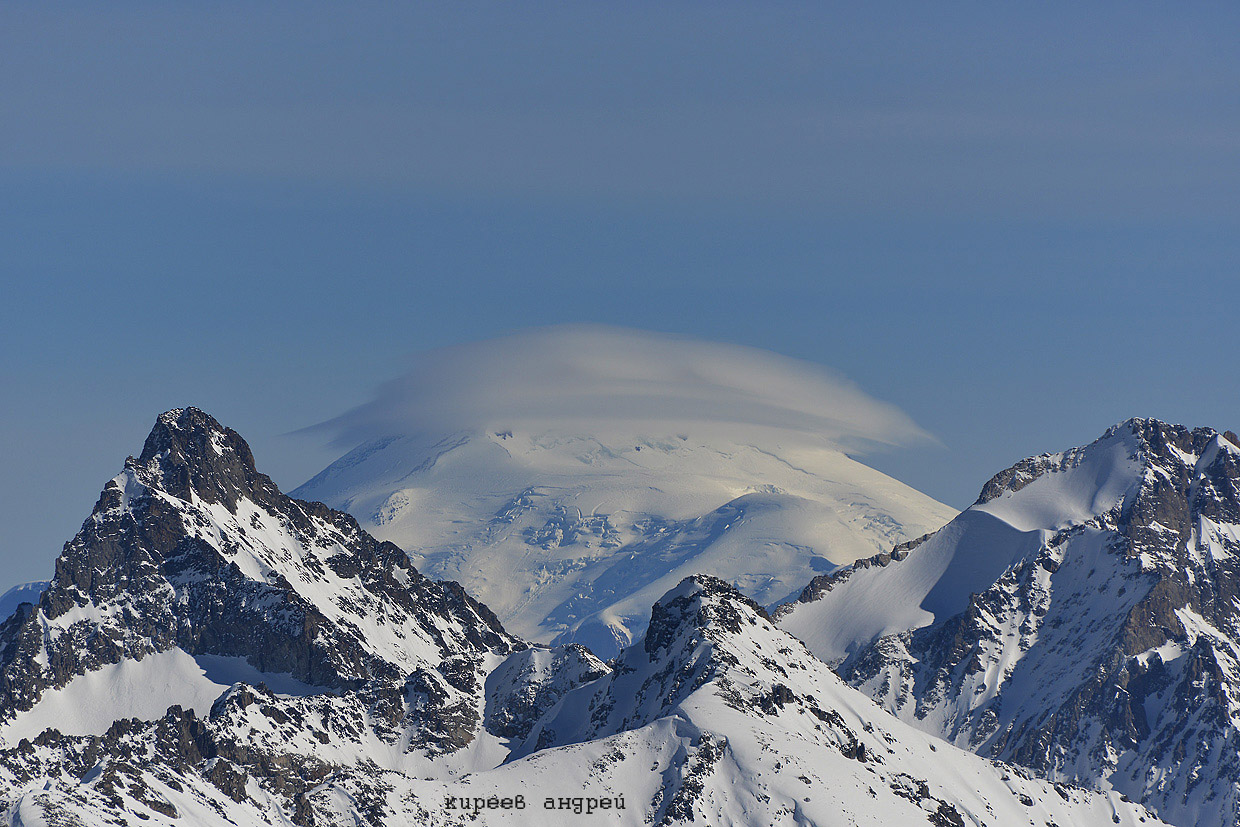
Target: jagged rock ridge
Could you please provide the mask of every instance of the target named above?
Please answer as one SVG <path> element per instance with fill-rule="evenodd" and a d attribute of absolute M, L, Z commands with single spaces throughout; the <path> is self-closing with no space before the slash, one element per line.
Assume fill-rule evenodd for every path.
<path fill-rule="evenodd" d="M 104 760 L 118 773 L 130 736 L 155 740 L 142 749 L 157 772 L 181 766 L 185 744 L 163 750 L 160 732 L 138 721 L 167 714 L 168 726 L 200 732 L 199 757 L 211 763 L 202 776 L 229 796 L 241 795 L 233 782 L 256 770 L 292 798 L 280 804 L 295 809 L 308 787 L 295 778 L 329 775 L 353 764 L 369 749 L 430 755 L 461 751 L 483 732 L 483 681 L 497 660 L 526 646 L 505 632 L 492 613 L 454 583 L 430 581 L 415 570 L 399 547 L 372 539 L 348 514 L 285 496 L 258 470 L 245 440 L 200 410 L 188 407 L 160 415 L 140 455 L 106 485 L 92 513 L 57 560 L 55 576 L 36 604 L 24 604 L 0 626 L 0 732 L 2 801 L 53 765 L 60 775 L 92 770 L 77 762 Z M 267 697 L 292 729 L 321 748 L 274 772 L 242 738 L 203 728 L 202 718 L 245 707 L 249 697 Z M 335 754 L 325 748 L 335 734 L 362 746 Z M 213 704 L 215 696 L 243 677 L 258 687 L 240 688 Z M 199 792 L 192 808 L 209 803 L 214 794 Z M 265 682 L 293 693 L 276 696 Z M 71 782 L 74 796 L 87 791 Z"/>
<path fill-rule="evenodd" d="M 610 669 L 582 648 L 532 649 L 505 633 L 489 612 L 455 587 L 422 578 L 393 546 L 373 540 L 343 514 L 285 497 L 259 472 L 241 439 L 198 410 L 188 409 L 161 415 L 146 447 L 104 491 L 98 506 L 58 561 L 56 576 L 37 604 L 22 606 L 1 627 L 0 811 L 11 825 L 137 823 L 352 825 L 463 824 L 474 820 L 458 803 L 465 796 L 475 811 L 526 797 L 528 810 L 483 813 L 482 823 L 570 824 L 589 801 L 609 800 L 619 823 L 806 824 L 846 815 L 856 824 L 1077 824 L 1153 822 L 1141 808 L 1117 797 L 1049 785 L 953 748 L 906 727 L 845 686 L 731 585 L 709 577 L 688 579 L 656 604 L 647 637 L 628 648 Z M 105 686 L 127 689 L 114 697 L 96 691 Z"/>
<path fill-rule="evenodd" d="M 1090 446 L 1025 460 L 988 481 L 975 505 L 939 532 L 896 555 L 823 578 L 780 614 L 784 627 L 804 636 L 821 656 L 839 663 L 839 674 L 903 719 L 984 755 L 1020 763 L 1049 778 L 1108 786 L 1144 802 L 1171 823 L 1228 826 L 1240 823 L 1240 455 L 1235 435 L 1136 418 L 1116 426 Z M 846 620 L 855 605 L 871 615 L 857 623 Z"/>
<path fill-rule="evenodd" d="M 646 823 L 762 824 L 830 824 L 843 818 L 852 824 L 1015 825 L 1130 823 L 1155 819 L 1128 801 L 1034 780 L 1031 773 L 990 763 L 927 736 L 883 713 L 870 700 L 848 687 L 792 637 L 778 628 L 760 606 L 717 577 L 698 576 L 686 580 L 654 604 L 644 640 L 625 650 L 610 674 L 572 691 L 538 723 L 516 754 L 535 767 L 572 748 L 597 761 L 602 779 L 622 778 L 636 766 L 646 771 L 624 782 L 649 802 Z"/>
<path fill-rule="evenodd" d="M 73 678 L 104 666 L 177 648 L 189 653 L 242 657 L 261 672 L 287 673 L 308 684 L 334 688 L 355 687 L 368 680 L 401 680 L 411 669 L 464 653 L 504 652 L 518 646 L 489 611 L 452 583 L 435 583 L 419 575 L 398 547 L 372 539 L 347 514 L 283 496 L 267 476 L 257 472 L 248 444 L 198 409 L 173 410 L 159 417 L 139 457 L 127 459 L 124 471 L 106 485 L 90 517 L 57 560 L 55 577 L 34 608 L 0 626 L 0 723 L 31 707 L 47 689 L 62 688 Z"/>

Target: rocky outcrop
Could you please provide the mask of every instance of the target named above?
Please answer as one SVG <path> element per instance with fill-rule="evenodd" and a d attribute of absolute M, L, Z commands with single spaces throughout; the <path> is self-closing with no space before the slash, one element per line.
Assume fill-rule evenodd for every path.
<path fill-rule="evenodd" d="M 755 602 L 721 579 L 698 574 L 663 596 L 651 610 L 647 634 L 606 665 L 582 647 L 530 648 L 504 631 L 492 613 L 454 584 L 425 579 L 395 546 L 372 539 L 346 514 L 286 497 L 255 466 L 245 442 L 200 411 L 185 409 L 161 415 L 145 447 L 105 489 L 91 516 L 63 552 L 48 590 L 0 623 L 0 813 L 7 824 L 367 825 L 567 824 L 609 808 L 625 823 L 823 823 L 843 817 L 856 824 L 1051 823 L 1084 827 L 1105 818 L 1134 827 L 1155 822 L 1143 808 L 1066 785 L 1050 785 L 930 739 L 882 712 L 814 659 Z M 1194 680 L 1207 683 L 1231 668 L 1203 649 L 1192 663 Z M 1131 685 L 1171 687 L 1154 661 Z"/>
<path fill-rule="evenodd" d="M 1240 729 L 1240 510 L 1240 452 L 1231 434 L 1137 418 L 1116 426 L 1091 446 L 1022 461 L 988 482 L 975 506 L 1027 528 L 1057 499 L 1073 502 L 1060 516 L 1037 524 L 1043 538 L 1036 550 L 1015 560 L 991 587 L 972 595 L 954 615 L 938 617 L 928 626 L 881 638 L 858 649 L 840 665 L 840 675 L 907 720 L 981 754 L 1027 766 L 1048 778 L 1104 784 L 1145 803 L 1173 823 L 1229 826 L 1240 823 Z M 1100 451 L 1120 441 L 1129 448 L 1123 462 L 1100 462 Z M 1081 502 L 1107 505 L 1093 514 L 1081 513 Z M 1097 491 L 1081 490 L 1086 477 Z M 941 578 L 955 576 L 950 565 Z"/>
<path fill-rule="evenodd" d="M 391 816 L 387 794 L 403 776 L 395 767 L 409 761 L 438 761 L 466 749 L 483 733 L 488 677 L 509 655 L 524 658 L 525 644 L 505 632 L 496 617 L 455 583 L 430 581 L 414 568 L 400 548 L 369 536 L 348 514 L 286 496 L 257 468 L 246 441 L 201 410 L 186 407 L 160 415 L 141 453 L 106 485 L 90 516 L 56 561 L 55 576 L 35 604 L 26 603 L 0 624 L 0 812 L 22 820 L 73 823 L 75 806 L 111 818 L 127 812 L 150 818 L 313 824 L 332 824 L 342 796 L 372 824 Z M 30 730 L 25 720 L 51 721 L 77 680 L 91 680 L 104 669 L 148 669 L 155 693 L 185 691 L 150 664 L 176 652 L 195 674 L 194 663 L 244 662 L 252 673 L 296 682 L 296 694 L 276 694 L 264 684 L 237 683 L 218 697 L 208 714 L 174 703 L 156 720 L 129 718 L 96 721 L 98 735 L 65 735 L 53 727 L 29 738 L 10 734 Z M 584 650 L 548 650 L 537 676 L 511 666 L 487 724 L 504 737 L 517 737 L 565 692 L 606 672 L 606 666 Z M 39 778 L 54 779 L 40 792 L 30 788 Z"/>
<path fill-rule="evenodd" d="M 339 688 L 375 679 L 401 680 L 412 665 L 392 656 L 402 647 L 376 645 L 356 622 L 375 615 L 393 638 L 418 638 L 441 657 L 463 650 L 509 652 L 520 645 L 504 632 L 496 618 L 455 584 L 433 582 L 418 574 L 399 547 L 370 538 L 349 515 L 282 495 L 267 476 L 257 472 L 249 446 L 236 433 L 195 408 L 160 415 L 139 457 L 127 459 L 124 471 L 106 485 L 90 517 L 56 561 L 56 575 L 31 616 L 0 631 L 0 718 L 29 708 L 45 691 L 101 666 L 179 647 L 187 652 L 243 657 L 261 672 L 289 673 L 306 683 Z M 336 585 L 348 586 L 319 600 L 323 588 Z"/>

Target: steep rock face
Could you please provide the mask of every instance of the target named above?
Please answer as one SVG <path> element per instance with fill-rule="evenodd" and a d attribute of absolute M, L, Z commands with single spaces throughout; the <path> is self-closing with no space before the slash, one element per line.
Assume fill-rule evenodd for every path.
<path fill-rule="evenodd" d="M 370 538 L 349 515 L 283 495 L 256 467 L 245 440 L 201 411 L 189 407 L 160 415 L 141 453 L 108 483 L 80 532 L 65 547 L 49 585 L 0 624 L 0 811 L 12 825 L 122 822 L 331 824 L 346 811 L 378 825 L 402 810 L 383 796 L 412 777 L 447 777 L 504 760 L 504 742 L 569 690 L 606 670 L 585 650 L 526 652 L 489 611 L 452 582 L 434 582 L 421 575 L 397 546 Z M 537 671 L 518 668 L 534 658 Z"/>
<path fill-rule="evenodd" d="M 1152 823 L 1156 820 L 1136 804 L 1062 785 L 1056 788 L 1014 768 L 993 764 L 901 724 L 842 682 L 794 638 L 778 629 L 760 606 L 718 578 L 696 576 L 681 583 L 654 605 L 645 638 L 621 654 L 612 673 L 573 691 L 540 720 L 503 771 L 532 773 L 549 765 L 559 770 L 571 755 L 588 764 L 596 788 L 632 790 L 629 807 L 642 806 L 633 823 L 662 824 L 813 823 L 965 825 Z M 489 779 L 470 779 L 470 787 L 482 787 Z"/>
<path fill-rule="evenodd" d="M 417 670 L 436 672 L 447 659 L 506 653 L 522 645 L 506 633 L 491 613 L 452 583 L 434 583 L 418 573 L 397 546 L 372 539 L 346 514 L 286 497 L 255 466 L 249 447 L 237 434 L 195 408 L 160 415 L 139 457 L 127 460 L 124 471 L 108 483 L 92 513 L 56 562 L 56 575 L 33 609 L 13 615 L 0 628 L 0 730 L 34 707 L 49 690 L 64 690 L 74 679 L 114 665 L 177 649 L 189 654 L 241 658 L 259 672 L 288 674 L 305 684 L 342 690 L 375 681 L 402 683 Z"/>
<path fill-rule="evenodd" d="M 838 662 L 840 675 L 902 718 L 980 754 L 1020 763 L 1047 777 L 1106 785 L 1145 803 L 1173 824 L 1236 825 L 1240 818 L 1240 543 L 1240 453 L 1234 435 L 1140 419 L 1124 422 L 1087 447 L 1025 460 L 988 481 L 977 503 L 936 535 L 868 569 L 859 567 L 819 581 L 781 615 L 783 626 L 806 636 L 820 655 Z M 865 607 L 879 618 L 867 624 L 825 619 L 826 606 L 838 614 L 883 595 L 897 605 Z"/>
<path fill-rule="evenodd" d="M 609 668 L 585 647 L 571 645 L 556 649 L 528 648 L 509 657 L 488 676 L 486 687 L 487 700 L 485 723 L 487 730 L 498 737 L 520 740 L 526 738 L 538 719 L 572 689 L 609 674 Z"/>

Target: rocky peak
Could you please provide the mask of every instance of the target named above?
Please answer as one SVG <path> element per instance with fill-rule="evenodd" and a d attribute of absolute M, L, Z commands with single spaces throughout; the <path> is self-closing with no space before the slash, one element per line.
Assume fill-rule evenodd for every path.
<path fill-rule="evenodd" d="M 1111 454 L 1111 462 L 1102 466 L 1102 471 L 1109 475 L 1123 474 L 1130 469 L 1142 472 L 1157 466 L 1174 477 L 1189 477 L 1202 456 L 1213 456 L 1214 446 L 1240 445 L 1240 439 L 1231 431 L 1220 432 L 1202 427 L 1192 429 L 1150 418 L 1131 418 L 1109 428 L 1102 436 L 1088 445 L 1061 452 L 1044 454 L 1024 459 L 997 474 L 986 483 L 974 505 L 984 505 L 1006 494 L 1014 494 L 1047 474 L 1068 471 Z M 1100 477 L 1096 482 L 1100 488 L 1108 481 Z M 1120 461 L 1125 457 L 1136 465 L 1128 465 Z"/>
<path fill-rule="evenodd" d="M 1110 428 L 1107 435 L 1118 432 L 1130 432 L 1140 439 L 1142 445 L 1153 457 L 1166 458 L 1175 457 L 1181 459 L 1184 454 L 1201 455 L 1211 443 L 1221 436 L 1233 445 L 1237 445 L 1237 436 L 1231 431 L 1220 432 L 1208 427 L 1190 428 L 1149 418 L 1132 418 Z"/>
<path fill-rule="evenodd" d="M 1157 565 L 1179 571 L 1191 567 L 1197 558 L 1188 547 L 1201 541 L 1199 534 L 1209 529 L 1201 523 L 1202 518 L 1218 523 L 1240 524 L 1240 449 L 1232 432 L 1219 432 L 1209 428 L 1190 429 L 1153 420 L 1134 419 L 1115 427 L 1128 429 L 1139 441 L 1138 455 L 1142 471 L 1141 483 L 1123 505 L 1119 528 L 1129 541 L 1130 554 L 1142 557 L 1145 568 Z"/>
<path fill-rule="evenodd" d="M 190 500 L 193 495 L 208 503 L 221 503 L 234 512 L 238 501 L 244 497 L 259 502 L 266 502 L 279 493 L 270 478 L 257 471 L 251 449 L 241 436 L 200 409 L 190 407 L 171 410 L 159 415 L 138 459 L 127 461 L 126 466 L 144 482 L 183 500 Z"/>
<path fill-rule="evenodd" d="M 939 602 L 929 624 L 900 612 L 898 600 L 862 630 L 887 627 L 877 639 L 852 638 L 858 646 L 839 666 L 839 674 L 908 722 L 993 758 L 1020 763 L 1048 777 L 1101 783 L 1145 802 L 1170 822 L 1233 826 L 1240 822 L 1240 766 L 1234 758 L 1240 731 L 1240 579 L 1240 451 L 1233 433 L 1136 418 L 1117 424 L 1087 446 L 1025 459 L 990 480 L 977 504 L 908 555 L 857 566 L 816 587 L 811 596 L 838 612 L 874 608 L 873 596 L 905 592 L 907 604 L 937 590 L 953 594 L 952 602 Z M 1006 561 L 981 588 L 951 590 L 983 561 Z M 804 636 L 810 618 L 825 626 L 818 644 L 842 648 L 828 615 L 810 610 L 795 627 Z M 970 532 L 975 523 L 999 528 L 992 532 Z"/>
<path fill-rule="evenodd" d="M 493 614 L 452 582 L 433 582 L 419 574 L 399 547 L 370 537 L 348 514 L 283 495 L 269 478 L 256 470 L 252 453 L 243 438 L 198 409 L 186 407 L 159 416 L 139 458 L 128 458 L 125 471 L 107 483 L 93 512 L 56 560 L 56 575 L 32 614 L 0 627 L 0 725 L 15 712 L 29 711 L 47 690 L 63 688 L 77 676 L 178 648 L 191 656 L 242 658 L 259 672 L 288 673 L 309 686 L 358 686 L 375 682 L 401 683 L 412 673 L 425 673 L 433 684 L 438 666 L 451 657 L 506 653 L 524 645 L 506 633 Z M 435 698 L 452 694 L 435 686 Z"/>
<path fill-rule="evenodd" d="M 650 624 L 643 644 L 646 653 L 652 657 L 678 639 L 686 635 L 695 639 L 706 637 L 716 638 L 722 634 L 738 632 L 758 618 L 769 621 L 770 617 L 761 606 L 718 577 L 698 574 L 686 578 L 674 589 L 663 596 L 652 608 Z"/>

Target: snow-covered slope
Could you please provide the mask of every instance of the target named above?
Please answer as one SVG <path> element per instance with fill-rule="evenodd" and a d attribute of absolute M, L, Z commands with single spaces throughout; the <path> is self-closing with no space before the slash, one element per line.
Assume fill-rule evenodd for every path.
<path fill-rule="evenodd" d="M 413 437 L 376 440 L 353 451 L 293 493 L 353 512 L 368 531 L 403 547 L 420 570 L 434 577 L 456 579 L 497 613 L 506 626 L 527 639 L 583 643 L 604 657 L 613 655 L 640 633 L 650 604 L 685 576 L 702 571 L 725 578 L 767 606 L 786 600 L 817 574 L 936 528 L 951 518 L 953 511 L 836 451 L 822 447 L 701 440 L 687 433 L 660 438 L 633 434 L 609 436 L 504 431 L 455 435 L 431 442 Z"/>
<path fill-rule="evenodd" d="M 1154 818 L 1121 797 L 1050 784 L 954 748 L 899 722 L 839 679 L 771 621 L 762 608 L 721 580 L 701 576 L 682 582 L 654 605 L 645 635 L 609 667 L 583 647 L 530 648 L 504 631 L 491 613 L 451 583 L 434 583 L 417 572 L 398 548 L 372 539 L 345 514 L 288 498 L 256 471 L 246 443 L 202 412 L 190 408 L 161 415 L 140 456 L 106 487 L 94 512 L 57 560 L 56 575 L 36 605 L 25 605 L 0 625 L 0 822 L 9 825 L 352 825 L 579 824 L 586 814 L 619 824 L 829 824 L 1036 825 L 1153 824 Z"/>
<path fill-rule="evenodd" d="M 990 480 L 976 504 L 930 538 L 820 578 L 780 613 L 781 626 L 805 640 L 817 655 L 838 664 L 841 675 L 902 718 L 981 754 L 1024 764 L 1049 777 L 1104 785 L 1144 802 L 1172 824 L 1233 825 L 1240 823 L 1240 451 L 1234 435 L 1130 419 L 1085 448 L 1027 459 Z"/>
<path fill-rule="evenodd" d="M 369 532 L 404 548 L 424 574 L 456 580 L 494 611 L 509 630 L 531 641 L 584 644 L 608 658 L 639 636 L 650 604 L 684 577 L 699 572 L 721 576 L 767 607 L 793 597 L 811 577 L 943 526 L 956 512 L 849 457 L 849 451 L 916 438 L 922 433 L 905 416 L 815 366 L 753 349 L 613 328 L 568 326 L 523 332 L 509 337 L 425 354 L 412 373 L 382 388 L 376 400 L 329 424 L 345 444 L 357 447 L 293 493 L 352 513 Z"/>
<path fill-rule="evenodd" d="M 654 606 L 647 638 L 625 651 L 613 671 L 579 688 L 566 687 L 549 708 L 536 709 L 528 735 L 490 753 L 490 764 L 477 749 L 473 767 L 452 760 L 399 764 L 372 737 L 363 714 L 346 696 L 282 697 L 241 685 L 221 696 L 206 720 L 178 708 L 152 723 L 120 722 L 101 739 L 57 738 L 29 744 L 20 766 L 30 779 L 9 810 L 12 824 L 100 823 L 117 815 L 155 825 L 194 824 L 437 825 L 491 824 L 577 825 L 588 815 L 610 824 L 797 825 L 1073 826 L 1158 824 L 1157 819 L 1123 797 L 1035 779 L 1025 771 L 989 762 L 903 724 L 851 689 L 772 623 L 759 606 L 716 578 L 687 579 Z M 559 656 L 518 651 L 488 679 L 488 707 L 503 706 L 513 679 L 532 671 L 546 677 L 554 660 L 583 662 L 568 649 Z M 0 753 L 0 772 L 12 766 L 16 751 Z"/>
<path fill-rule="evenodd" d="M 894 549 L 897 565 L 890 565 L 891 554 L 884 553 L 850 568 L 816 579 L 798 601 L 780 610 L 781 625 L 807 643 L 820 658 L 837 663 L 852 649 L 883 634 L 922 627 L 962 612 L 972 594 L 991 587 L 1009 567 L 1034 554 L 1058 530 L 1109 511 L 1141 483 L 1142 471 L 1136 459 L 1139 438 L 1128 429 L 1116 428 L 1088 448 L 1036 458 L 992 480 L 978 502 L 933 535 Z M 1001 496 L 1006 475 L 1011 475 L 1009 496 Z"/>

